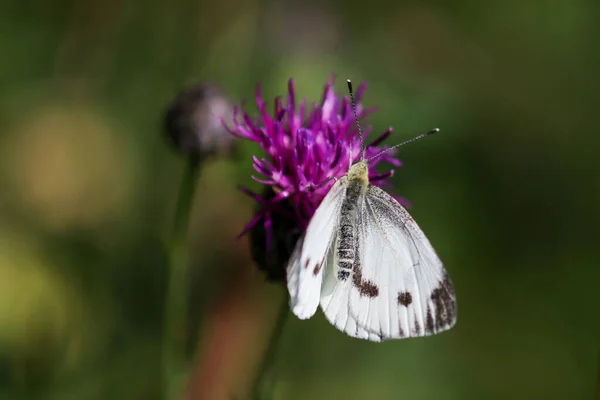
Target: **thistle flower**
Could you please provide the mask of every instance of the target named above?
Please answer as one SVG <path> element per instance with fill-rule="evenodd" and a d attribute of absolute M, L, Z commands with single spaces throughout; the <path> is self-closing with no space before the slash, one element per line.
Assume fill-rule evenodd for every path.
<path fill-rule="evenodd" d="M 256 102 L 260 115 L 253 120 L 245 110 L 234 107 L 233 115 L 234 127 L 225 127 L 232 135 L 258 143 L 266 154 L 266 158 L 253 157 L 253 167 L 260 176 L 251 176 L 254 180 L 266 186 L 261 196 L 244 187 L 240 189 L 258 203 L 257 213 L 239 236 L 251 231 L 255 260 L 261 268 L 268 270 L 268 278 L 278 280 L 284 277 L 284 267 L 297 239 L 306 228 L 312 216 L 334 182 L 332 178 L 339 178 L 347 173 L 350 161 L 355 162 L 360 159 L 361 142 L 358 138 L 358 131 L 349 96 L 341 97 L 334 92 L 332 79 L 325 86 L 321 104 L 313 104 L 308 111 L 306 99 L 297 104 L 293 80 L 289 79 L 287 97 L 285 101 L 279 97 L 275 98 L 273 115 L 269 114 L 259 86 L 256 93 Z M 381 173 L 376 170 L 376 165 L 385 162 L 397 167 L 402 165 L 400 161 L 393 157 L 394 151 L 389 151 L 369 162 L 369 178 L 372 184 L 381 185 L 393 174 L 393 170 Z M 372 157 L 386 148 L 379 146 L 393 131 L 389 128 L 365 148 L 365 158 Z M 365 110 L 360 102 L 367 85 L 362 82 L 355 95 L 357 117 L 361 119 L 372 113 L 373 109 Z M 366 126 L 363 133 L 366 138 L 372 127 Z M 397 198 L 401 203 L 406 204 L 405 199 Z M 278 244 L 273 244 L 275 238 Z"/>

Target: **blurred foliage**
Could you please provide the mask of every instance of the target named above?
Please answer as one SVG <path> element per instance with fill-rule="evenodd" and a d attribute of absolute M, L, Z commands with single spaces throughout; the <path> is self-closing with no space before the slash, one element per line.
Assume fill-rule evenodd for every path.
<path fill-rule="evenodd" d="M 412 212 L 444 260 L 456 286 L 459 314 L 457 327 L 441 336 L 376 345 L 346 337 L 328 324 L 320 313 L 310 321 L 289 320 L 277 362 L 276 396 L 281 399 L 592 399 L 597 389 L 599 279 L 600 173 L 597 160 L 600 137 L 593 123 L 600 100 L 599 3 L 590 0 L 417 2 L 376 0 L 371 2 L 176 1 L 172 2 L 7 0 L 0 4 L 0 117 L 3 121 L 0 148 L 0 399 L 159 399 L 160 343 L 165 267 L 163 241 L 169 226 L 183 162 L 166 147 L 160 131 L 165 107 L 183 85 L 207 79 L 217 83 L 235 103 L 247 98 L 251 109 L 256 84 L 261 80 L 265 99 L 285 93 L 287 78 L 294 77 L 299 95 L 318 100 L 328 74 L 338 74 L 337 90 L 345 91 L 343 78 L 369 81 L 364 103 L 380 107 L 370 119 L 376 133 L 394 125 L 393 143 L 438 126 L 444 134 L 405 148 L 400 155 L 406 166 L 396 171 L 393 190 L 414 202 Z M 230 395 L 242 396 L 252 377 L 255 353 L 264 346 L 272 314 L 283 293 L 264 283 L 251 264 L 246 242 L 232 240 L 251 216 L 253 203 L 235 189 L 238 184 L 259 188 L 250 178 L 253 146 L 247 145 L 233 159 L 210 162 L 203 171 L 195 206 L 190 247 L 193 265 L 189 337 L 196 365 L 210 352 L 211 321 L 230 308 L 218 304 L 236 293 L 249 321 L 228 326 L 222 352 L 235 348 L 236 379 L 224 382 Z"/>

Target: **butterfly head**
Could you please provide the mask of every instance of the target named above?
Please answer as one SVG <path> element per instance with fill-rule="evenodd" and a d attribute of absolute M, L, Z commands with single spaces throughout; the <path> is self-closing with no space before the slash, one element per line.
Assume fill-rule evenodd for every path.
<path fill-rule="evenodd" d="M 369 172 L 367 160 L 362 160 L 352 165 L 347 175 L 349 180 L 357 180 L 361 181 L 365 185 L 369 183 L 369 177 L 368 179 Z"/>

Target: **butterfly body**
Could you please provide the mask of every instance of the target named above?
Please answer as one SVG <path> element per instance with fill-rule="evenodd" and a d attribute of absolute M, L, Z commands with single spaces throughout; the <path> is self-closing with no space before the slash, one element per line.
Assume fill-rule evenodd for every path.
<path fill-rule="evenodd" d="M 358 212 L 364 198 L 364 194 L 368 186 L 368 167 L 366 162 L 360 162 L 353 165 L 345 178 L 345 181 L 339 181 L 340 186 L 346 185 L 346 190 L 345 197 L 342 203 L 339 218 L 337 237 L 337 273 L 338 279 L 344 281 L 349 278 L 354 268 L 357 258 L 356 238 L 358 233 L 356 229 L 358 221 Z"/>

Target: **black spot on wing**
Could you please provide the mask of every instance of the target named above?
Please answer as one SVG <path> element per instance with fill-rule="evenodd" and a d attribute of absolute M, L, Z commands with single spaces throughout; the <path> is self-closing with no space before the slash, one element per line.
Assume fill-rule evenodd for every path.
<path fill-rule="evenodd" d="M 365 296 L 371 298 L 376 298 L 379 294 L 379 289 L 377 285 L 373 282 L 367 279 L 364 279 L 362 274 L 361 259 L 360 246 L 357 242 L 355 249 L 355 258 L 353 266 L 353 274 L 352 279 L 353 285 L 358 289 L 360 296 Z"/>
<path fill-rule="evenodd" d="M 313 274 L 315 276 L 317 276 L 321 269 L 322 265 L 322 263 L 321 263 L 314 265 Z"/>
<path fill-rule="evenodd" d="M 374 298 L 378 296 L 379 290 L 377 286 L 371 280 L 363 279 L 362 274 L 362 270 L 359 266 L 355 265 L 353 272 L 353 284 L 358 290 L 361 296 L 366 296 L 370 298 Z"/>
<path fill-rule="evenodd" d="M 416 313 L 414 314 L 415 326 L 415 334 L 416 336 L 420 336 L 421 334 L 421 327 L 419 321 L 418 321 Z"/>
<path fill-rule="evenodd" d="M 435 330 L 440 330 L 452 325 L 456 317 L 456 306 L 454 298 L 454 291 L 452 283 L 451 283 L 447 274 L 445 274 L 444 278 L 438 282 L 438 286 L 433 290 L 430 297 L 434 308 L 435 316 Z"/>
<path fill-rule="evenodd" d="M 406 336 L 403 328 L 402 327 L 401 323 L 399 321 L 398 325 L 398 329 L 399 335 L 400 338 L 404 338 Z"/>
<path fill-rule="evenodd" d="M 397 300 L 398 304 L 407 307 L 411 304 L 412 304 L 412 296 L 410 292 L 399 292 L 398 295 Z"/>
<path fill-rule="evenodd" d="M 434 323 L 432 315 L 432 311 L 430 306 L 428 303 L 427 307 L 427 311 L 425 325 L 425 333 L 429 335 L 434 334 Z"/>

